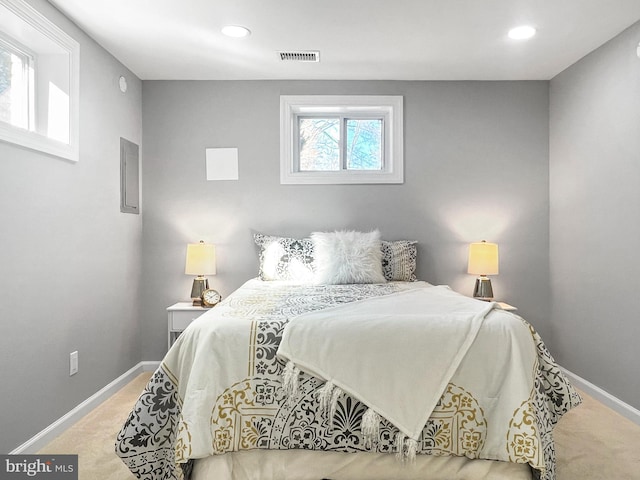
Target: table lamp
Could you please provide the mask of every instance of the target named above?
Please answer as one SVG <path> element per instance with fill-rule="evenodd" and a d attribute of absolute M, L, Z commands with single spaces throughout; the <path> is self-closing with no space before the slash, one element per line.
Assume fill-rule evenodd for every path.
<path fill-rule="evenodd" d="M 188 244 L 187 248 L 185 270 L 185 274 L 190 275 L 196 275 L 192 285 L 191 296 L 194 306 L 202 306 L 202 301 L 201 296 L 203 291 L 209 288 L 208 280 L 204 275 L 216 275 L 215 245 L 211 244 L 206 244 L 202 241 L 196 244 Z"/>
<path fill-rule="evenodd" d="M 493 293 L 491 281 L 486 275 L 497 275 L 499 272 L 499 266 L 498 245 L 494 243 L 488 243 L 484 240 L 481 242 L 471 243 L 469 247 L 468 266 L 468 273 L 478 275 L 474 288 L 473 297 L 482 300 L 490 301 L 493 300 Z"/>

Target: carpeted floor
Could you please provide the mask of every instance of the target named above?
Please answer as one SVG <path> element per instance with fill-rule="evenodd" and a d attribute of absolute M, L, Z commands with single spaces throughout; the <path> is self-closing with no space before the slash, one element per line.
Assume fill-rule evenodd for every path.
<path fill-rule="evenodd" d="M 38 452 L 44 454 L 78 454 L 78 480 L 135 480 L 136 478 L 115 454 L 115 438 L 152 374 L 148 372 L 140 375 L 107 400 Z"/>
<path fill-rule="evenodd" d="M 584 394 L 584 403 L 561 419 L 555 431 L 557 458 L 557 480 L 640 480 L 640 427 Z M 152 374 L 145 372 L 45 447 L 38 453 L 49 454 L 79 454 L 79 480 L 135 480 L 114 452 L 114 439 L 127 417 L 130 410 Z"/>
<path fill-rule="evenodd" d="M 580 392 L 583 398 L 583 404 L 568 412 L 559 422 L 554 432 L 557 460 L 557 480 L 640 480 L 640 427 L 582 392 Z"/>

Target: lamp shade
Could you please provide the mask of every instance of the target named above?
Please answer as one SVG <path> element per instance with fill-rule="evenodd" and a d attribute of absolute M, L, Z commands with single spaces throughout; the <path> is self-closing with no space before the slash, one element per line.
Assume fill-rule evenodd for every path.
<path fill-rule="evenodd" d="M 185 269 L 185 274 L 201 276 L 202 275 L 212 275 L 216 274 L 216 266 L 215 245 L 211 244 L 206 244 L 202 241 L 197 244 L 188 244 L 187 249 Z"/>
<path fill-rule="evenodd" d="M 469 247 L 468 268 L 468 274 L 485 275 L 497 275 L 499 272 L 499 266 L 498 245 L 494 243 L 489 243 L 485 241 L 481 241 L 483 242 L 471 243 Z"/>

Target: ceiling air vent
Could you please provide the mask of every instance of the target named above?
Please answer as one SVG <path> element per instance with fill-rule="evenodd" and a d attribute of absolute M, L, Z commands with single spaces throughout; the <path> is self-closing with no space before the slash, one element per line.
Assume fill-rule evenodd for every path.
<path fill-rule="evenodd" d="M 283 61 L 309 62 L 319 62 L 319 51 L 279 51 L 280 60 Z"/>

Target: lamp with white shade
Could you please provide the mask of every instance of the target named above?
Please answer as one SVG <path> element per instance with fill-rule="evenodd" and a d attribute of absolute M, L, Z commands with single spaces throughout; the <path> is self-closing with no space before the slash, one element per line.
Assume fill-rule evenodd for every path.
<path fill-rule="evenodd" d="M 473 297 L 482 300 L 490 301 L 493 300 L 493 293 L 491 281 L 487 276 L 499 274 L 499 266 L 498 245 L 494 243 L 489 243 L 483 240 L 482 242 L 471 243 L 469 247 L 468 266 L 468 273 L 478 275 L 474 288 Z"/>
<path fill-rule="evenodd" d="M 202 301 L 201 297 L 203 292 L 209 288 L 208 280 L 205 275 L 216 275 L 216 264 L 215 245 L 211 244 L 205 244 L 203 240 L 196 244 L 188 244 L 187 248 L 185 268 L 185 274 L 190 275 L 196 275 L 192 285 L 191 296 L 194 306 L 202 306 Z"/>

